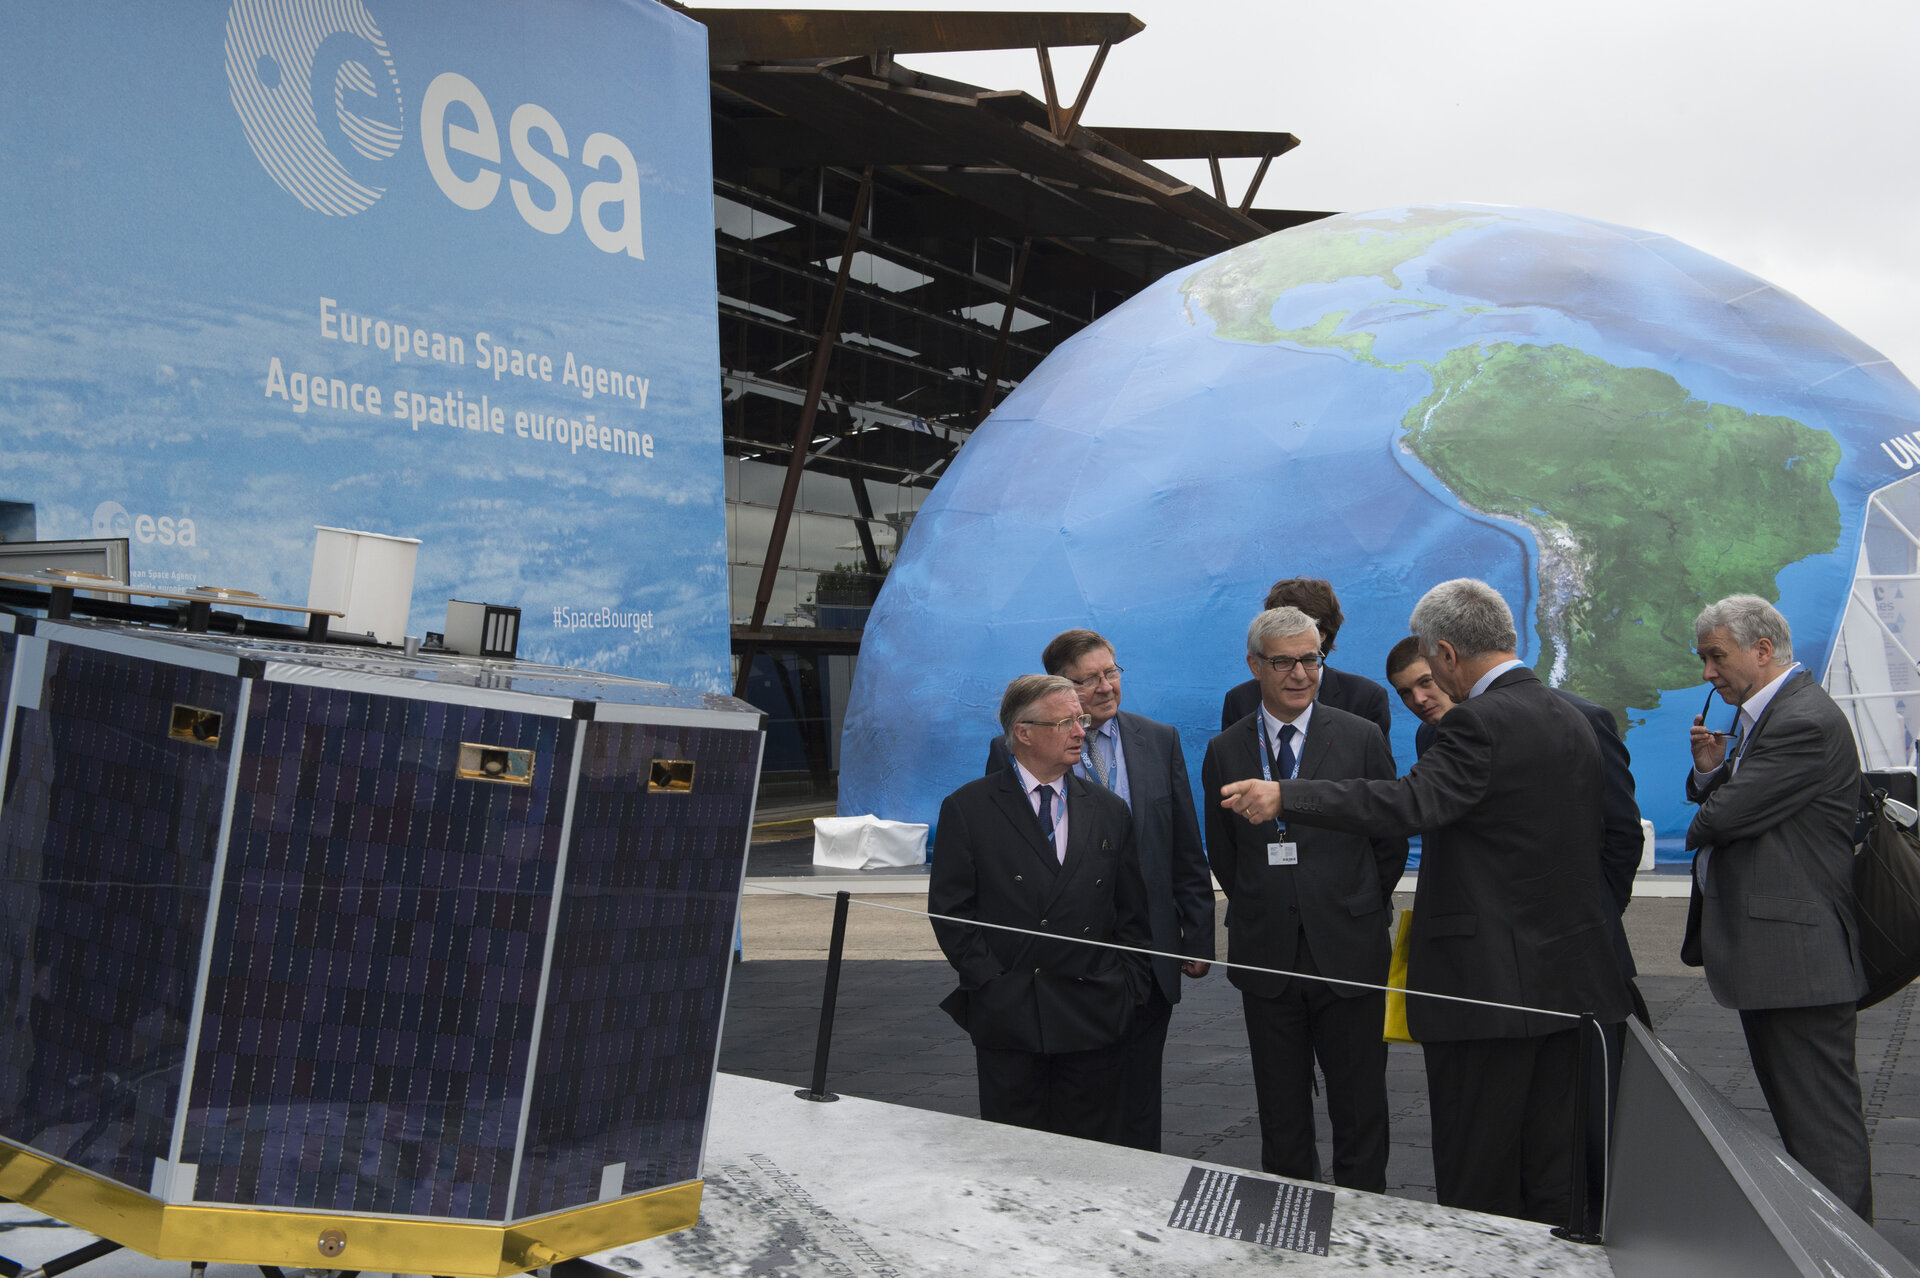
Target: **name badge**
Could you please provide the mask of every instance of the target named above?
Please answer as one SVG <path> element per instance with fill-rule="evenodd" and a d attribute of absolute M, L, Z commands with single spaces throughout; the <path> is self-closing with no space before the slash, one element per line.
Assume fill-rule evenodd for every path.
<path fill-rule="evenodd" d="M 1275 842 L 1267 844 L 1267 858 L 1269 866 L 1289 866 L 1298 864 L 1298 844 L 1291 841 Z"/>

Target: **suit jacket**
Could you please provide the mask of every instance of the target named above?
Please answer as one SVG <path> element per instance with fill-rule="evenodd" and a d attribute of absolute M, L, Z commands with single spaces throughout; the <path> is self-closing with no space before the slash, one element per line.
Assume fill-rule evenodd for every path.
<path fill-rule="evenodd" d="M 1705 965 L 1708 984 L 1720 1004 L 1740 1010 L 1853 1003 L 1865 990 L 1852 897 L 1853 831 L 1860 780 L 1855 741 L 1844 715 L 1809 672 L 1790 675 L 1758 719 L 1736 773 L 1727 762 L 1698 785 L 1690 774 L 1687 796 L 1700 804 L 1687 832 L 1688 847 L 1711 846 L 1703 887 L 1696 874 L 1681 957 L 1690 965 Z"/>
<path fill-rule="evenodd" d="M 1633 884 L 1643 854 L 1645 835 L 1640 823 L 1630 756 L 1611 710 L 1563 689 L 1553 689 L 1557 696 L 1581 712 L 1593 730 L 1601 754 L 1602 770 L 1601 814 L 1602 818 L 1601 872 L 1612 910 L 1611 935 L 1620 972 L 1624 980 L 1632 980 L 1638 973 L 1623 926 L 1623 915 L 1631 901 Z"/>
<path fill-rule="evenodd" d="M 1287 837 L 1299 846 L 1296 867 L 1269 866 L 1266 846 L 1277 838 L 1274 822 L 1257 825 L 1210 802 L 1207 809 L 1207 848 L 1214 871 L 1230 900 L 1229 961 L 1288 969 L 1296 963 L 1298 940 L 1303 934 L 1321 975 L 1384 985 L 1391 955 L 1388 928 L 1393 890 L 1405 866 L 1409 848 L 1404 836 L 1371 838 L 1322 828 L 1290 826 Z M 1300 778 L 1394 778 L 1394 762 L 1378 729 L 1366 719 L 1323 705 L 1315 707 L 1300 757 Z M 1203 792 L 1213 796 L 1228 782 L 1261 777 L 1262 720 L 1255 712 L 1211 739 L 1203 764 Z M 1286 990 L 1291 978 L 1231 970 L 1228 978 L 1239 990 L 1273 998 Z M 1357 997 L 1371 991 L 1335 985 L 1328 988 L 1341 997 Z"/>
<path fill-rule="evenodd" d="M 1623 978 L 1630 981 L 1638 975 L 1623 923 L 1624 913 L 1631 901 L 1633 884 L 1644 850 L 1644 837 L 1631 768 L 1631 758 L 1611 710 L 1563 689 L 1553 689 L 1556 695 L 1581 712 L 1593 729 L 1603 762 L 1601 871 L 1614 911 L 1611 930 L 1617 963 Z M 1416 758 L 1423 755 L 1438 733 L 1434 725 L 1422 721 L 1415 733 Z"/>
<path fill-rule="evenodd" d="M 1184 756 L 1175 728 L 1123 710 L 1116 714 L 1128 782 L 1137 856 L 1146 889 L 1151 948 L 1209 962 L 1215 958 L 1213 885 L 1209 865 L 1203 848 Z M 1170 1003 L 1178 1003 L 1183 993 L 1178 960 L 1157 958 L 1150 960 L 1153 976 Z M 991 741 L 986 774 L 1013 768 L 1003 736 Z"/>
<path fill-rule="evenodd" d="M 1317 704 L 1336 708 L 1368 720 L 1378 727 L 1384 740 L 1390 740 L 1392 725 L 1390 701 L 1385 689 L 1369 678 L 1323 666 L 1319 690 L 1316 695 Z M 1230 689 L 1223 700 L 1221 727 L 1223 731 L 1260 708 L 1261 698 L 1257 680 L 1249 680 Z"/>
<path fill-rule="evenodd" d="M 1063 865 L 1049 845 L 1015 772 L 1008 770 L 970 782 L 943 801 L 929 883 L 928 911 L 1060 935 L 1143 947 L 1149 944 L 1145 899 L 1127 806 L 1109 791 L 1067 775 L 1068 847 Z M 939 944 L 959 976 L 959 987 L 941 1004 L 979 1047 L 1052 1054 L 1106 1048 L 1122 1038 L 1150 980 L 1144 956 L 936 920 L 933 926 Z"/>
<path fill-rule="evenodd" d="M 1523 667 L 1503 673 L 1483 694 L 1458 705 L 1441 721 L 1433 747 L 1399 780 L 1294 780 L 1280 783 L 1288 825 L 1316 825 L 1379 836 L 1423 833 L 1423 856 L 1413 910 L 1408 987 L 1417 990 L 1593 1015 L 1603 1022 L 1624 1020 L 1631 1004 L 1608 937 L 1611 909 L 1600 873 L 1602 775 L 1598 743 L 1582 715 Z M 1570 1028 L 1566 1019 L 1409 997 L 1408 1022 L 1415 1039 L 1433 1042 L 1542 1035 Z"/>

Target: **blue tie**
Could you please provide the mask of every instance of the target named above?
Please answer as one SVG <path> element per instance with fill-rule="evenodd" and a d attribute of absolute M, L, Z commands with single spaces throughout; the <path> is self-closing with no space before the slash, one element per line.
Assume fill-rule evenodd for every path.
<path fill-rule="evenodd" d="M 1053 789 L 1051 785 L 1043 784 L 1038 787 L 1036 792 L 1039 799 L 1039 819 L 1050 847 L 1054 845 L 1056 836 L 1055 824 L 1052 811 Z"/>
<path fill-rule="evenodd" d="M 1291 744 L 1291 738 L 1297 733 L 1293 724 L 1282 724 L 1278 733 L 1278 759 L 1279 779 L 1291 779 L 1297 770 L 1296 756 Z"/>

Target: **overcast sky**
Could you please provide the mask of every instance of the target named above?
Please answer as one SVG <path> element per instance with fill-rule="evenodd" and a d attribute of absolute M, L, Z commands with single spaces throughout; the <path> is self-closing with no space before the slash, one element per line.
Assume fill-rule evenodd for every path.
<path fill-rule="evenodd" d="M 1788 289 L 1892 359 L 1910 378 L 1920 376 L 1920 329 L 1911 316 L 1920 291 L 1920 236 L 1913 221 L 1920 194 L 1920 5 L 1907 0 L 1846 0 L 1823 6 L 1765 0 L 1565 2 L 1561 0 L 1477 0 L 1468 6 L 1396 0 L 1299 4 L 1284 0 L 1138 0 L 1125 6 L 990 0 L 922 7 L 1038 10 L 1127 8 L 1147 29 L 1113 49 L 1086 112 L 1087 124 L 1264 129 L 1295 133 L 1302 145 L 1271 166 L 1258 205 L 1349 212 L 1411 203 L 1481 202 L 1550 208 L 1671 235 Z M 907 65 L 972 83 L 1041 93 L 1035 55 L 1016 52 L 905 57 Z M 1091 52 L 1058 52 L 1059 92 L 1070 100 Z M 1237 200 L 1254 161 L 1228 164 L 1229 197 Z M 914 8 L 910 0 L 842 0 L 841 8 Z M 1206 165 L 1165 165 L 1205 189 Z M 717 7 L 764 7 L 767 0 L 699 0 Z"/>

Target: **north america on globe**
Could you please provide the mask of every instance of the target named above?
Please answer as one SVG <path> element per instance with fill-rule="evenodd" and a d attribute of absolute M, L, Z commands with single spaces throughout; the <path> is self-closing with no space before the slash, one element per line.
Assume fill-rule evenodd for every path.
<path fill-rule="evenodd" d="M 1499 219 L 1499 214 L 1429 209 L 1373 224 L 1352 217 L 1251 244 L 1217 258 L 1181 284 L 1190 309 L 1211 320 L 1217 340 L 1324 350 L 1382 370 L 1425 372 L 1432 389 L 1404 409 L 1396 460 L 1420 468 L 1457 500 L 1464 513 L 1522 526 L 1537 549 L 1534 624 L 1539 643 L 1535 667 L 1541 678 L 1607 706 L 1628 726 L 1667 690 L 1698 679 L 1690 626 L 1701 602 L 1769 584 L 1789 565 L 1836 547 L 1841 515 L 1831 487 L 1842 451 L 1835 437 L 1798 421 L 1702 400 L 1664 369 L 1619 364 L 1567 342 L 1535 344 L 1500 339 L 1529 329 L 1523 308 L 1492 306 L 1465 297 L 1440 299 L 1431 287 L 1404 297 L 1398 270 L 1449 236 Z M 1327 310 L 1286 328 L 1274 316 L 1315 284 L 1374 280 L 1384 292 L 1364 309 Z M 1444 337 L 1469 337 L 1481 317 L 1507 332 L 1395 358 L 1386 345 L 1410 319 Z"/>

